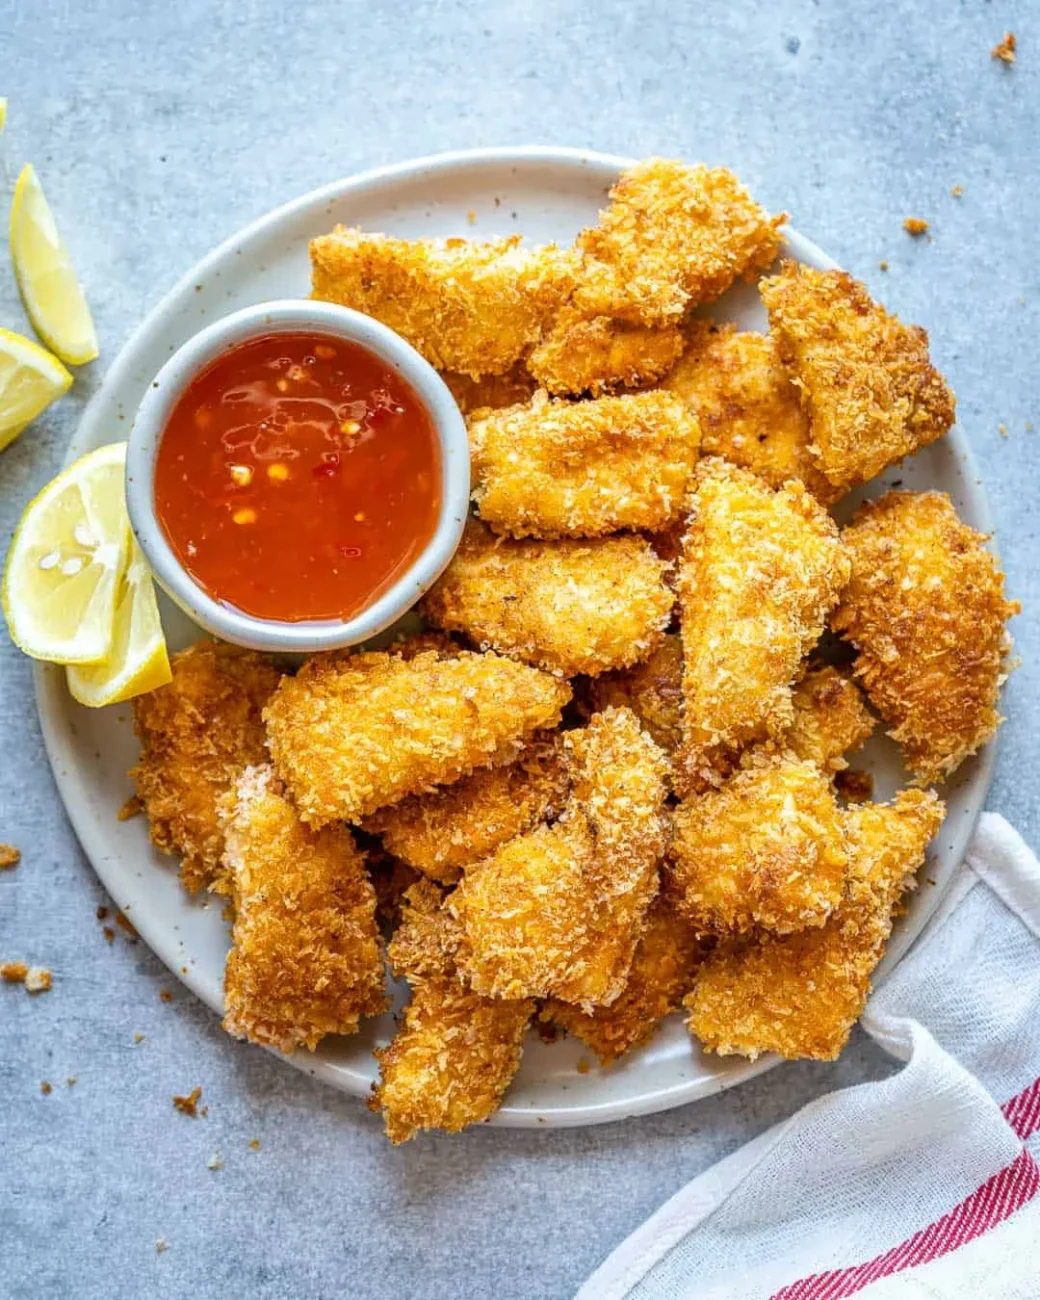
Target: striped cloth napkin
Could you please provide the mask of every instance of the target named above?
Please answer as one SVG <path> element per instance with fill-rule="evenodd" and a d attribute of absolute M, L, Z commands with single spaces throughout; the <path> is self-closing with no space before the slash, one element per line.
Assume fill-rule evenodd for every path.
<path fill-rule="evenodd" d="M 577 1300 L 835 1300 L 849 1296 L 1036 1300 L 1040 1295 L 1040 992 L 1040 863 L 1003 817 L 984 813 L 965 862 L 937 913 L 905 959 L 871 999 L 861 1024 L 904 1067 L 890 1077 L 822 1097 L 693 1180 L 613 1252 L 579 1291 Z"/>

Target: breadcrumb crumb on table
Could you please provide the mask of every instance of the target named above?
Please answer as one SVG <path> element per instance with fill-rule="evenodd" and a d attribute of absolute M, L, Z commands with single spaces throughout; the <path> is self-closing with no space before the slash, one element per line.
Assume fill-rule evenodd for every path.
<path fill-rule="evenodd" d="M 991 58 L 1001 61 L 1006 65 L 1011 65 L 1016 61 L 1017 49 L 1017 39 L 1014 32 L 1009 31 L 1004 34 L 1003 39 L 994 46 L 990 53 Z"/>
<path fill-rule="evenodd" d="M 929 222 L 923 219 L 914 217 L 906 217 L 903 223 L 903 229 L 912 236 L 917 237 L 927 234 L 929 230 Z"/>
<path fill-rule="evenodd" d="M 45 1080 L 40 1083 L 40 1090 L 43 1095 L 50 1095 L 53 1090 L 51 1083 Z"/>
<path fill-rule="evenodd" d="M 14 846 L 6 843 L 0 843 L 0 870 L 11 869 L 17 867 L 21 859 L 21 851 Z"/>
<path fill-rule="evenodd" d="M 29 968 L 25 962 L 7 962 L 0 965 L 0 978 L 5 982 L 23 984 L 28 974 Z"/>
<path fill-rule="evenodd" d="M 47 968 L 36 966 L 30 966 L 24 980 L 24 987 L 28 993 L 33 994 L 50 991 L 52 987 L 52 972 Z"/>
<path fill-rule="evenodd" d="M 174 1095 L 172 1101 L 174 1108 L 181 1113 L 194 1118 L 198 1116 L 198 1103 L 202 1095 L 202 1090 L 201 1086 L 196 1086 L 186 1095 Z"/>

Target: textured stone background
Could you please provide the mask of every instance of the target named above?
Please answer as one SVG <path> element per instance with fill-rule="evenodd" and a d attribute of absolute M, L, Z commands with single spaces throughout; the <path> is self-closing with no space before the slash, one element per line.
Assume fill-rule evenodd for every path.
<path fill-rule="evenodd" d="M 268 208 L 330 179 L 376 164 L 454 147 L 536 142 L 683 155 L 731 165 L 767 205 L 791 209 L 795 224 L 931 332 L 936 360 L 951 375 L 991 498 L 1012 591 L 1029 605 L 1016 630 L 1023 665 L 1009 687 L 999 770 L 990 803 L 1040 843 L 1034 738 L 1040 707 L 1040 648 L 1036 486 L 1040 457 L 1036 396 L 1040 142 L 1040 20 L 1027 1 L 839 0 L 660 4 L 649 0 L 354 0 L 131 3 L 127 0 L 0 0 L 0 91 L 12 101 L 4 147 L 10 168 L 36 163 L 89 291 L 104 356 L 77 380 L 75 391 L 0 458 L 0 542 L 4 547 L 23 503 L 54 471 L 93 385 L 148 306 L 213 244 Z M 23 847 L 23 865 L 0 879 L 0 958 L 26 957 L 54 967 L 55 991 L 33 1000 L 16 988 L 0 992 L 0 1295 L 15 1297 L 445 1297 L 563 1297 L 631 1230 L 691 1175 L 823 1090 L 876 1078 L 891 1066 L 859 1037 L 836 1066 L 789 1066 L 732 1093 L 667 1114 L 600 1128 L 533 1133 L 486 1129 L 391 1150 L 362 1106 L 225 1037 L 207 1011 L 176 987 L 168 1005 L 158 995 L 172 981 L 141 943 L 104 943 L 94 908 L 105 900 L 63 817 L 42 750 L 26 664 L 0 635 L 0 837 Z M 0 258 L 0 324 L 26 327 L 5 258 Z M 194 1122 L 172 1111 L 170 1095 L 203 1084 L 210 1114 Z M 1019 33 L 1020 61 L 1011 69 L 990 60 L 988 51 L 1008 27 Z M 900 228 L 907 214 L 929 219 L 933 237 L 913 242 Z M 225 1169 L 206 1169 L 217 1147 Z"/>

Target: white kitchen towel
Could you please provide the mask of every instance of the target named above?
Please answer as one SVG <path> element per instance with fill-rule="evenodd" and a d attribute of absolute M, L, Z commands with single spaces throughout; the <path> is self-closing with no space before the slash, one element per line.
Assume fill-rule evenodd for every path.
<path fill-rule="evenodd" d="M 621 1245 L 582 1287 L 577 1300 L 835 1300 L 848 1296 L 1038 1300 L 1040 1289 L 1040 1129 L 1040 863 L 1003 817 L 986 813 L 952 888 L 915 946 L 871 999 L 862 1021 L 864 1029 L 905 1065 L 889 1078 L 823 1096 L 692 1181 Z"/>

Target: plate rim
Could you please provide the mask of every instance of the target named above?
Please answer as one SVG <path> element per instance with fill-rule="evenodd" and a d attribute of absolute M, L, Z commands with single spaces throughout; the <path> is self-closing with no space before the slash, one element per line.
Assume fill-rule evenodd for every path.
<path fill-rule="evenodd" d="M 188 288 L 202 282 L 239 248 L 308 208 L 418 176 L 497 165 L 539 163 L 599 171 L 607 183 L 637 160 L 630 157 L 581 148 L 532 144 L 446 151 L 370 168 L 322 185 L 270 209 L 225 238 L 178 278 L 126 337 L 81 414 L 65 451 L 65 466 L 77 455 L 82 432 L 97 420 L 97 413 L 122 385 L 139 338 L 160 325 Z M 775 1056 L 765 1055 L 736 1069 L 651 1089 L 636 1098 L 558 1106 L 502 1106 L 488 1121 L 492 1126 L 522 1128 L 580 1127 L 660 1112 L 710 1096 L 750 1080 L 782 1062 Z M 34 695 L 44 746 L 61 803 L 86 858 L 107 891 L 114 893 L 103 868 L 109 853 L 89 808 L 89 798 L 79 789 L 80 775 L 66 760 L 57 695 L 65 689 L 61 666 L 33 663 Z M 879 986 L 917 942 L 957 874 L 992 784 L 998 744 L 996 736 L 975 757 L 981 793 L 967 828 L 959 827 L 965 846 L 942 885 L 932 890 L 913 934 L 894 934 L 874 981 Z M 370 1090 L 367 1078 L 359 1087 L 343 1068 L 301 1051 L 288 1056 L 267 1048 L 282 1062 L 362 1100 Z M 974 501 L 982 531 L 993 536 L 991 505 L 967 435 L 956 425 L 947 435 L 974 485 Z M 785 226 L 783 239 L 799 259 L 833 269 L 839 264 L 803 234 Z M 209 1007 L 191 972 L 186 976 L 152 939 L 150 922 L 135 917 L 135 923 L 151 951 L 183 985 Z"/>

